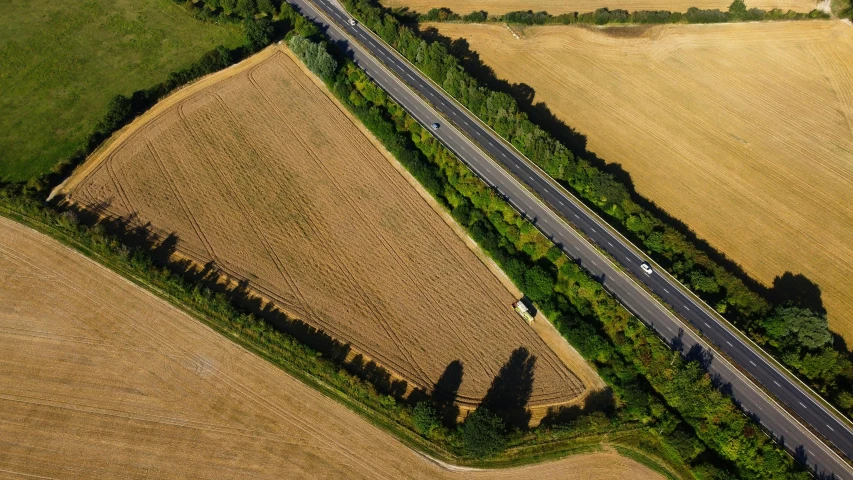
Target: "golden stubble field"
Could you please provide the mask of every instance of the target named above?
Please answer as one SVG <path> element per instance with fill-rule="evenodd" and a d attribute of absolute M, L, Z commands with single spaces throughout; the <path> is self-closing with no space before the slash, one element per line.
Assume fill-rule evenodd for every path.
<path fill-rule="evenodd" d="M 659 478 L 654 472 L 613 452 L 580 455 L 541 465 L 487 472 L 450 472 L 419 455 L 356 414 L 224 338 L 195 319 L 103 267 L 47 237 L 0 216 L 0 372 L 0 478 L 360 478 L 513 479 L 538 478 L 588 479 Z"/>
<path fill-rule="evenodd" d="M 541 336 L 514 313 L 510 306 L 517 296 L 456 231 L 448 215 L 441 215 L 398 169 L 399 165 L 376 147 L 317 82 L 283 49 L 271 48 L 256 57 L 179 92 L 141 118 L 87 164 L 65 185 L 69 200 L 80 205 L 104 207 L 106 215 L 132 217 L 137 224 L 149 223 L 163 235 L 174 233 L 178 236 L 177 252 L 202 264 L 213 262 L 233 279 L 248 282 L 250 288 L 292 315 L 346 343 L 415 386 L 430 390 L 451 362 L 462 362 L 463 373 L 457 399 L 461 406 L 476 406 L 513 350 L 524 346 L 536 359 L 530 405 L 543 414 L 547 406 L 579 402 L 587 389 L 604 385 L 578 355 L 539 320 Z"/>
<path fill-rule="evenodd" d="M 786 272 L 802 273 L 820 286 L 832 328 L 853 342 L 853 127 L 853 59 L 847 54 L 853 47 L 853 27 L 842 22 L 819 21 L 748 24 L 658 26 L 636 31 L 634 38 L 609 35 L 599 30 L 565 27 L 526 28 L 518 41 L 501 25 L 435 25 L 445 36 L 464 37 L 501 79 L 529 84 L 536 92 L 535 101 L 545 102 L 558 117 L 588 137 L 588 148 L 607 161 L 621 164 L 630 174 L 639 192 L 675 216 L 765 284 Z"/>
<path fill-rule="evenodd" d="M 514 11 L 545 11 L 553 15 L 576 12 L 582 13 L 594 11 L 599 8 L 620 9 L 627 10 L 631 12 L 639 10 L 660 10 L 686 12 L 688 8 L 714 9 L 727 10 L 732 1 L 728 0 L 574 0 L 570 1 L 552 0 L 380 0 L 385 7 L 400 8 L 405 7 L 413 11 L 424 13 L 433 8 L 448 8 L 459 14 L 466 14 L 483 9 L 491 14 L 502 14 Z M 818 2 L 811 0 L 744 0 L 748 8 L 760 8 L 766 10 L 777 8 L 787 11 L 808 12 L 816 8 Z"/>

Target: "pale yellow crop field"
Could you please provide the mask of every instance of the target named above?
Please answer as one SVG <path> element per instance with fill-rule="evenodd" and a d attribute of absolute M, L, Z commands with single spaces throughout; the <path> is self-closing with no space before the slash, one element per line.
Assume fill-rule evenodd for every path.
<path fill-rule="evenodd" d="M 544 464 L 489 472 L 451 472 L 421 456 L 356 414 L 226 339 L 185 313 L 58 242 L 0 216 L 0 386 L 0 478 L 159 478 L 227 479 L 231 478 L 464 479 L 525 479 L 529 478 L 584 479 L 661 478 L 640 464 L 611 452 L 579 455 Z"/>
<path fill-rule="evenodd" d="M 503 25 L 435 25 L 444 36 L 464 37 L 501 79 L 529 84 L 536 92 L 535 101 L 545 102 L 558 117 L 588 137 L 588 149 L 607 161 L 621 164 L 630 174 L 639 192 L 691 227 L 702 238 L 744 267 L 750 275 L 769 285 L 783 272 L 802 273 L 820 286 L 832 328 L 853 344 L 853 56 L 853 27 L 845 23 L 821 21 L 741 24 L 658 26 L 636 31 L 636 35 L 608 35 L 600 30 L 559 26 L 523 29 L 523 38 L 515 39 Z"/>
<path fill-rule="evenodd" d="M 383 5 L 393 8 L 406 7 L 413 11 L 424 13 L 433 8 L 448 8 L 459 14 L 465 14 L 475 11 L 484 10 L 492 14 L 501 14 L 513 11 L 546 11 L 552 15 L 575 12 L 592 12 L 599 8 L 622 9 L 630 11 L 643 10 L 662 10 L 684 12 L 691 7 L 727 10 L 732 1 L 728 0 L 575 0 L 569 1 L 549 0 L 380 0 Z M 813 0 L 745 0 L 748 8 L 759 8 L 767 10 L 776 8 L 801 12 L 807 12 L 816 8 L 817 2 Z"/>

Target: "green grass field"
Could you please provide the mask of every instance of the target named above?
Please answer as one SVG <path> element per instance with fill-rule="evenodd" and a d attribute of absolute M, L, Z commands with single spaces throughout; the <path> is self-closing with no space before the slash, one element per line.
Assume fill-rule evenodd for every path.
<path fill-rule="evenodd" d="M 203 53 L 220 44 L 231 47 L 242 43 L 242 28 L 235 24 L 217 25 L 196 20 L 170 0 L 57 0 L 48 2 L 29 0 L 14 0 L 4 5 L 0 21 L 0 179 L 14 181 L 25 180 L 49 171 L 54 164 L 73 153 L 84 141 L 105 112 L 109 100 L 118 93 L 127 94 L 163 81 L 169 72 L 189 65 Z"/>

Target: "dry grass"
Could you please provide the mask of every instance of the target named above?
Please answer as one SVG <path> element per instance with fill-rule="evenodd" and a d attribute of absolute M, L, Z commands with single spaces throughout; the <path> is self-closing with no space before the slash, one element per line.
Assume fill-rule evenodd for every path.
<path fill-rule="evenodd" d="M 537 358 L 530 405 L 542 414 L 547 406 L 579 402 L 588 386 L 600 388 L 603 383 L 564 341 L 556 344 L 546 335 L 539 336 L 509 308 L 516 296 L 459 235 L 446 215 L 440 215 L 394 166 L 398 164 L 380 151 L 312 78 L 283 50 L 272 48 L 246 62 L 207 79 L 167 99 L 125 131 L 66 184 L 70 200 L 86 206 L 106 205 L 105 213 L 151 223 L 161 234 L 176 233 L 179 252 L 202 264 L 212 261 L 234 279 L 248 281 L 251 289 L 272 300 L 289 313 L 349 344 L 413 385 L 429 390 L 451 362 L 461 361 L 465 370 L 457 401 L 465 407 L 478 403 L 513 350 L 524 346 Z"/>
<path fill-rule="evenodd" d="M 491 14 L 501 14 L 513 11 L 546 11 L 552 15 L 575 12 L 591 12 L 602 7 L 632 11 L 641 10 L 661 10 L 685 12 L 690 7 L 727 10 L 732 1 L 728 0 L 574 0 L 569 2 L 557 0 L 394 0 L 380 0 L 383 5 L 394 8 L 407 7 L 413 11 L 424 13 L 433 8 L 446 7 L 459 14 L 465 14 L 483 9 Z M 748 8 L 759 8 L 767 10 L 775 8 L 805 12 L 812 11 L 818 4 L 813 0 L 745 0 Z"/>
<path fill-rule="evenodd" d="M 423 458 L 352 412 L 234 344 L 172 306 L 55 241 L 0 216 L 0 377 L 0 478 L 383 478 L 494 479 L 553 478 L 656 478 L 656 474 L 630 460 L 611 453 L 581 455 L 546 464 L 492 472 L 451 473 Z"/>
<path fill-rule="evenodd" d="M 636 38 L 619 38 L 589 29 L 554 27 L 524 29 L 524 40 L 515 40 L 504 26 L 437 25 L 441 33 L 453 37 L 464 36 L 499 77 L 528 84 L 536 90 L 536 101 L 543 101 L 562 119 L 588 137 L 588 148 L 609 162 L 619 163 L 630 173 L 639 191 L 681 220 L 765 284 L 787 271 L 803 274 L 820 285 L 832 328 L 853 341 L 853 172 L 853 61 L 847 53 L 853 46 L 853 28 L 843 22 L 790 22 L 778 23 L 652 27 Z"/>

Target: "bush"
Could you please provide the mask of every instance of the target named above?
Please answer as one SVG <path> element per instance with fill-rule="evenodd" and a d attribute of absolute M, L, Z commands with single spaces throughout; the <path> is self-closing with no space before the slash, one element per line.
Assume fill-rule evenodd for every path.
<path fill-rule="evenodd" d="M 501 419 L 484 408 L 478 408 L 466 418 L 459 430 L 459 436 L 462 441 L 464 452 L 469 456 L 480 459 L 491 457 L 503 451 L 506 447 L 507 441 L 505 433 L 505 427 Z"/>
<path fill-rule="evenodd" d="M 426 401 L 422 401 L 417 403 L 412 412 L 412 422 L 416 430 L 423 435 L 429 437 L 433 431 L 441 427 L 441 423 L 439 419 L 436 411 L 431 402 Z"/>
<path fill-rule="evenodd" d="M 291 49 L 305 64 L 310 70 L 326 81 L 331 80 L 337 68 L 337 62 L 326 50 L 322 44 L 315 43 L 299 35 L 292 36 L 288 43 Z"/>

